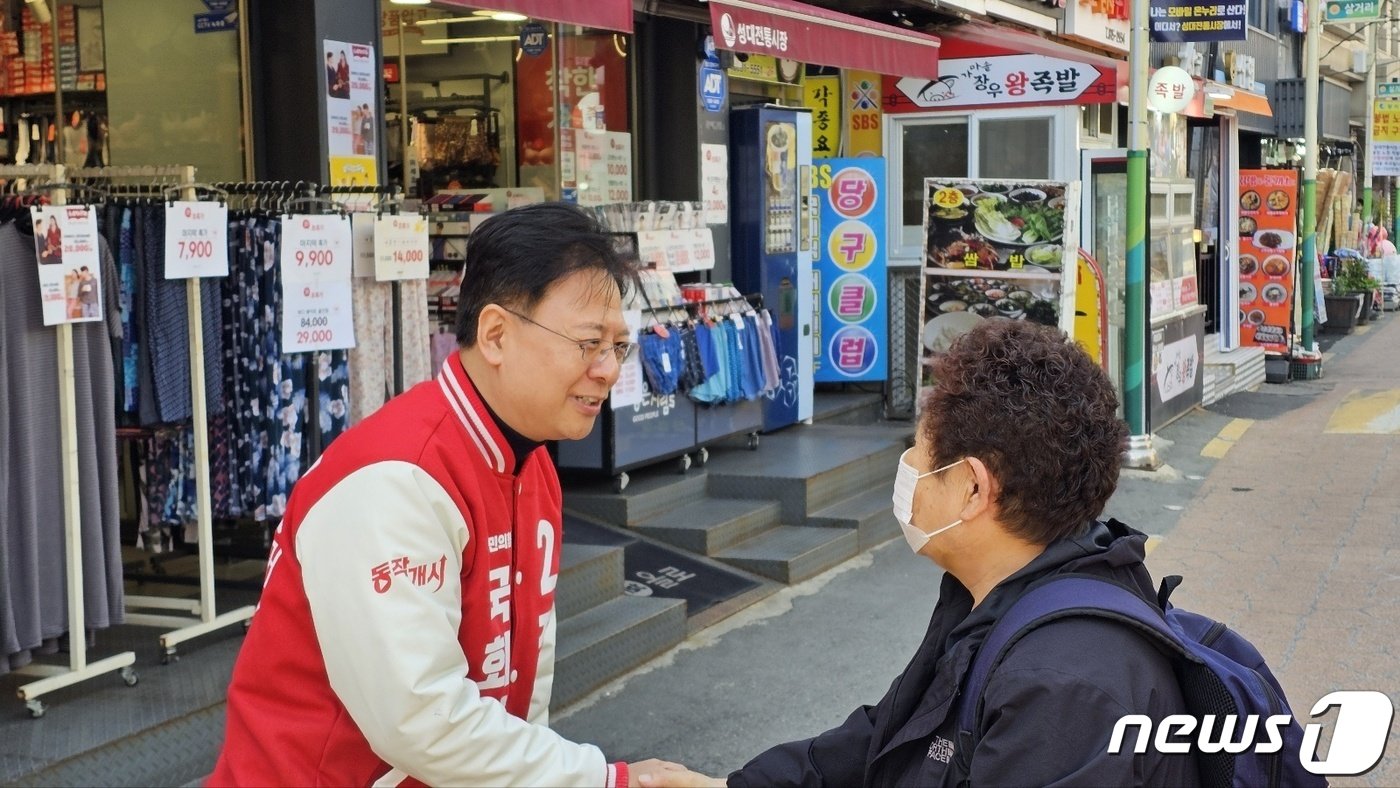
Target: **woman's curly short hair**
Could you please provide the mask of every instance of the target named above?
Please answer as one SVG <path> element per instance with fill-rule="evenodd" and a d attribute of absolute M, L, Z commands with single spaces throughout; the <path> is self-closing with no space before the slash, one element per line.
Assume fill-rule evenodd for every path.
<path fill-rule="evenodd" d="M 966 457 L 978 457 L 1001 484 L 997 500 L 1003 524 L 1017 536 L 1037 544 L 1047 544 L 1061 537 L 1079 535 L 1099 516 L 1116 487 L 1128 430 L 1118 415 L 1115 389 L 1103 370 L 1058 328 L 992 317 L 956 339 L 948 351 L 933 362 L 935 385 L 924 401 L 919 424 L 932 454 L 930 467 L 940 467 Z"/>

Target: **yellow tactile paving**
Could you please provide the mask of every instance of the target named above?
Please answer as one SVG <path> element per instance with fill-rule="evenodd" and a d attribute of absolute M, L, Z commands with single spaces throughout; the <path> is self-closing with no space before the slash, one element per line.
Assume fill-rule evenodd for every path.
<path fill-rule="evenodd" d="M 1244 434 L 1255 421 L 1251 419 L 1237 418 L 1226 424 L 1219 432 L 1217 436 L 1207 443 L 1200 452 L 1201 456 L 1211 459 L 1222 459 L 1230 449 Z"/>
<path fill-rule="evenodd" d="M 1162 537 L 1158 535 L 1149 535 L 1144 546 L 1145 554 L 1149 555 L 1162 543 Z"/>
<path fill-rule="evenodd" d="M 1349 393 L 1333 413 L 1325 429 L 1325 433 L 1350 434 L 1400 434 L 1400 389 L 1382 390 L 1356 390 Z"/>

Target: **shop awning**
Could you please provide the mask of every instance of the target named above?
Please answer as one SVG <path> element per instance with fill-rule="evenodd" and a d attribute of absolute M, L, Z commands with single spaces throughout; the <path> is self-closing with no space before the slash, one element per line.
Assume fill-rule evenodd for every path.
<path fill-rule="evenodd" d="M 886 113 L 916 112 L 946 109 L 1074 105 L 1112 103 L 1126 97 L 1128 71 L 1126 62 L 1000 25 L 972 22 L 941 32 L 940 75 L 936 80 L 903 73 L 886 77 L 883 102 Z"/>
<path fill-rule="evenodd" d="M 629 33 L 633 32 L 633 10 L 631 0 L 437 0 L 442 4 L 482 10 L 513 12 L 535 19 Z"/>
<path fill-rule="evenodd" d="M 730 51 L 768 55 L 802 62 L 870 71 L 882 74 L 901 74 L 932 79 L 938 76 L 939 38 L 788 0 L 710 0 L 709 5 L 716 46 Z"/>
<path fill-rule="evenodd" d="M 1271 107 L 1266 96 L 1236 87 L 1224 85 L 1210 80 L 1206 85 L 1205 92 L 1215 109 L 1227 108 L 1242 112 L 1269 117 L 1273 117 Z"/>

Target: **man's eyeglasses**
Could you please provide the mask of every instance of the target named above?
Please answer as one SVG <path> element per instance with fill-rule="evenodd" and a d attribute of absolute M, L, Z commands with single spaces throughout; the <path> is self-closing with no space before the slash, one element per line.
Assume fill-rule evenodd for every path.
<path fill-rule="evenodd" d="M 605 343 L 602 339 L 579 340 L 543 325 L 524 315 L 513 310 L 501 307 L 506 311 L 519 319 L 566 340 L 576 345 L 581 353 L 581 359 L 591 365 L 601 362 L 609 352 L 613 354 L 620 365 L 629 358 L 636 346 L 634 342 Z"/>

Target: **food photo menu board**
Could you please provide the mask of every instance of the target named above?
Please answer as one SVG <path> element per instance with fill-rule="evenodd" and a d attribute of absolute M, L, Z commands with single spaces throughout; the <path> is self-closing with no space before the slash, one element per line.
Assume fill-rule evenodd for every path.
<path fill-rule="evenodd" d="M 954 338 L 984 319 L 1026 320 L 1064 327 L 1073 310 L 1062 310 L 1063 299 L 1073 296 L 1066 285 L 1077 261 L 1078 184 L 1049 181 L 927 179 L 925 183 L 925 240 L 920 323 L 921 359 L 921 388 L 931 387 L 930 361 L 947 350 Z"/>
<path fill-rule="evenodd" d="M 1297 173 L 1290 170 L 1242 170 L 1240 174 L 1239 253 L 1241 340 L 1243 344 L 1262 347 L 1269 351 L 1284 353 L 1288 352 L 1296 266 Z"/>

